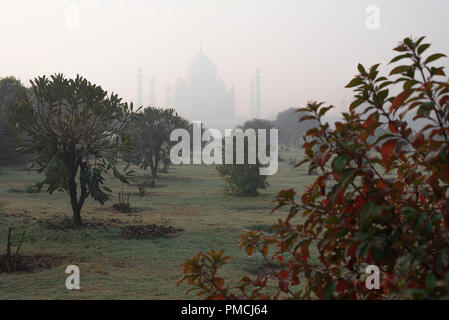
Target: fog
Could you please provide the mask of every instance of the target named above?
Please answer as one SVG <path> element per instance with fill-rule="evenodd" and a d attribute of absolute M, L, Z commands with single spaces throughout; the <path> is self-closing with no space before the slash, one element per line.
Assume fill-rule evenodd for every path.
<path fill-rule="evenodd" d="M 185 78 L 190 63 L 200 51 L 200 45 L 205 55 L 212 60 L 227 89 L 235 85 L 235 117 L 246 118 L 250 116 L 250 82 L 258 68 L 261 73 L 261 115 L 267 118 L 286 108 L 302 106 L 309 99 L 323 100 L 341 106 L 343 99 L 349 100 L 351 92 L 343 87 L 356 72 L 357 62 L 369 65 L 376 63 L 386 64 L 394 55 L 391 49 L 404 37 L 427 35 L 434 51 L 449 53 L 449 42 L 447 37 L 449 4 L 447 0 L 418 1 L 402 0 L 367 1 L 357 0 L 334 1 L 264 0 L 223 1 L 175 0 L 156 1 L 130 0 L 49 1 L 24 0 L 7 1 L 1 0 L 0 5 L 0 77 L 14 75 L 27 85 L 30 78 L 60 72 L 72 77 L 78 73 L 108 90 L 116 92 L 127 101 L 137 101 L 137 70 L 141 67 L 143 74 L 143 104 L 149 105 L 149 80 L 155 78 L 155 105 L 166 105 L 165 86 L 172 87 L 178 78 Z M 369 5 L 379 8 L 379 28 L 367 28 L 367 20 L 370 15 L 366 10 Z"/>

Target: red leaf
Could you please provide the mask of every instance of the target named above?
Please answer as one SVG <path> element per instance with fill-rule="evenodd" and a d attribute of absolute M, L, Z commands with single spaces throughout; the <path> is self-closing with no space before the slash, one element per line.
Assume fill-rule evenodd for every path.
<path fill-rule="evenodd" d="M 394 112 L 395 110 L 401 106 L 408 97 L 412 94 L 413 90 L 405 90 L 397 96 L 390 107 L 390 113 Z"/>
<path fill-rule="evenodd" d="M 443 96 L 440 100 L 440 104 L 443 105 L 447 102 L 449 101 L 449 96 L 447 95 Z"/>
<path fill-rule="evenodd" d="M 412 146 L 416 149 L 417 149 L 423 146 L 425 138 L 424 139 L 424 135 L 422 131 L 421 131 L 415 135 L 411 141 Z"/>
<path fill-rule="evenodd" d="M 213 281 L 216 287 L 220 290 L 222 290 L 223 286 L 224 286 L 224 282 L 223 278 L 215 278 Z"/>
<path fill-rule="evenodd" d="M 268 279 L 266 275 L 262 275 L 264 276 L 259 276 L 259 277 L 254 284 L 257 286 L 264 287 L 266 285 L 267 279 Z"/>
<path fill-rule="evenodd" d="M 289 282 L 286 280 L 280 280 L 279 283 L 279 287 L 282 291 L 287 292 L 288 292 L 288 290 Z"/>
<path fill-rule="evenodd" d="M 444 221 L 446 228 L 449 228 L 449 201 L 445 200 L 444 200 L 440 203 L 442 214 L 443 212 Z"/>
<path fill-rule="evenodd" d="M 325 165 L 326 163 L 329 159 L 331 155 L 328 149 L 327 151 L 326 151 L 322 153 L 318 153 L 316 159 L 317 163 L 321 166 Z"/>
<path fill-rule="evenodd" d="M 392 131 L 392 133 L 398 133 L 398 128 L 400 125 L 400 121 L 396 120 L 392 121 L 391 120 L 388 124 L 390 131 Z"/>
<path fill-rule="evenodd" d="M 385 189 L 387 188 L 387 184 L 386 186 L 385 183 L 381 180 L 380 180 L 377 185 L 376 187 L 381 189 Z"/>
<path fill-rule="evenodd" d="M 353 243 L 353 245 L 352 243 L 348 250 L 348 255 L 352 257 L 355 257 L 356 253 L 357 245 L 357 243 Z"/>
<path fill-rule="evenodd" d="M 396 139 L 392 139 L 387 141 L 382 145 L 381 150 L 382 160 L 385 167 L 388 167 L 390 163 L 390 160 L 393 154 L 393 152 L 398 140 Z"/>
<path fill-rule="evenodd" d="M 280 279 L 285 279 L 287 278 L 289 274 L 287 270 L 282 270 L 278 275 Z"/>
<path fill-rule="evenodd" d="M 341 292 L 350 288 L 346 282 L 345 280 L 341 279 L 338 282 L 337 287 L 336 285 L 336 290 L 337 292 Z"/>

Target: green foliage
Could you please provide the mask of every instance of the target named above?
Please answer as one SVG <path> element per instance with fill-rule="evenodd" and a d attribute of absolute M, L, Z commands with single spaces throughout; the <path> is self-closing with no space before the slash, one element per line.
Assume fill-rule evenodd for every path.
<path fill-rule="evenodd" d="M 258 189 L 262 189 L 266 188 L 267 184 L 266 180 L 267 176 L 260 175 L 259 170 L 259 166 L 256 164 L 252 165 L 252 164 L 226 164 L 217 166 L 217 171 L 219 172 L 220 176 L 225 177 L 226 185 L 227 183 L 226 191 L 239 195 L 246 196 L 258 196 Z"/>
<path fill-rule="evenodd" d="M 29 94 L 22 92 L 18 99 L 8 105 L 8 117 L 10 129 L 19 146 L 18 150 L 31 155 L 29 167 L 45 174 L 45 180 L 39 183 L 39 189 L 45 187 L 48 192 L 60 191 L 69 192 L 75 225 L 82 224 L 80 212 L 87 197 L 91 197 L 102 204 L 109 200 L 110 189 L 104 185 L 104 174 L 110 171 L 123 182 L 127 182 L 133 173 L 126 167 L 122 174 L 116 168 L 119 153 L 129 149 L 129 138 L 123 134 L 133 115 L 132 108 L 125 103 L 115 94 L 108 95 L 102 88 L 91 83 L 79 76 L 74 79 L 67 79 L 60 73 L 48 78 L 44 76 L 31 80 L 31 90 Z"/>
<path fill-rule="evenodd" d="M 262 166 L 257 158 L 255 164 L 250 164 L 248 161 L 248 154 L 249 148 L 248 143 L 248 137 L 244 137 L 244 164 L 236 164 L 236 144 L 237 137 L 241 134 L 235 131 L 234 136 L 233 149 L 234 159 L 233 164 L 226 164 L 218 165 L 216 168 L 220 175 L 220 176 L 225 177 L 225 181 L 227 185 L 226 191 L 244 196 L 258 196 L 258 189 L 264 189 L 268 184 L 266 180 L 268 176 L 260 175 L 259 170 Z M 256 142 L 258 133 L 257 130 L 262 129 L 268 130 L 273 128 L 273 124 L 268 120 L 256 119 L 245 121 L 244 125 L 237 127 L 244 132 L 249 129 L 255 130 Z M 257 141 L 255 150 L 257 152 L 258 148 Z M 225 161 L 223 149 L 223 164 Z M 269 141 L 267 141 L 268 146 L 267 147 L 269 150 Z"/>
<path fill-rule="evenodd" d="M 8 77 L 0 79 L 0 163 L 11 163 L 15 160 L 21 160 L 17 153 L 14 152 L 14 142 L 6 133 L 7 128 L 5 120 L 7 119 L 6 114 L 6 109 L 7 105 L 13 102 L 17 98 L 19 93 L 25 89 L 19 80 L 18 80 L 13 77 Z"/>
<path fill-rule="evenodd" d="M 134 122 L 131 128 L 132 139 L 134 146 L 134 150 L 130 156 L 130 160 L 141 168 L 145 170 L 149 167 L 153 178 L 157 178 L 159 163 L 163 160 L 164 167 L 168 169 L 169 150 L 173 143 L 169 140 L 171 132 L 176 129 L 187 129 L 188 125 L 188 121 L 178 115 L 175 110 L 171 108 L 167 109 L 152 107 L 148 107 L 141 112 Z"/>
<path fill-rule="evenodd" d="M 269 130 L 275 127 L 273 123 L 271 121 L 264 119 L 253 119 L 245 121 L 243 125 L 237 126 L 237 128 L 241 129 L 244 131 L 248 129 L 255 129 L 253 130 L 262 129 Z"/>

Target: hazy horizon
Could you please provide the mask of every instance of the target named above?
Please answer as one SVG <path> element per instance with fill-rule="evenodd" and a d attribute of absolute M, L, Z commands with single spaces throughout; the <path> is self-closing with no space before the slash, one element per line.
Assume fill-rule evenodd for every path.
<path fill-rule="evenodd" d="M 350 99 L 352 92 L 343 87 L 356 72 L 356 65 L 360 62 L 368 66 L 380 62 L 384 67 L 394 54 L 391 49 L 404 37 L 426 35 L 433 52 L 449 53 L 449 43 L 447 38 L 449 2 L 441 0 L 425 2 L 399 0 L 391 1 L 365 1 L 359 0 L 306 2 L 289 0 L 273 1 L 175 1 L 112 0 L 78 1 L 18 1 L 0 3 L 0 21 L 2 33 L 0 60 L 0 77 L 15 76 L 28 86 L 30 78 L 61 72 L 71 77 L 79 73 L 107 90 L 116 92 L 126 101 L 136 101 L 137 69 L 143 68 L 143 104 L 148 105 L 149 81 L 152 76 L 156 82 L 156 105 L 164 106 L 164 86 L 172 86 L 177 79 L 185 77 L 187 68 L 202 46 L 203 51 L 215 64 L 227 88 L 235 84 L 236 117 L 249 117 L 250 82 L 257 68 L 261 70 L 262 88 L 262 116 L 267 117 L 287 108 L 300 106 L 310 99 L 325 101 L 340 106 L 342 99 Z M 380 29 L 372 31 L 366 27 L 366 8 L 371 5 L 379 7 Z"/>

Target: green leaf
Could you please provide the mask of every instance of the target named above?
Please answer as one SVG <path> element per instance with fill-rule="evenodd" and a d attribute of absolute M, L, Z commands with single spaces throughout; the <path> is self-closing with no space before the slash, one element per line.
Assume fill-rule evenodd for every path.
<path fill-rule="evenodd" d="M 363 65 L 362 64 L 358 64 L 358 69 L 360 73 L 362 76 L 366 76 L 367 74 L 367 73 Z"/>
<path fill-rule="evenodd" d="M 371 80 L 374 80 L 376 77 L 378 73 L 378 71 L 377 70 L 380 64 L 375 64 L 377 65 L 374 65 L 370 68 L 369 77 Z"/>
<path fill-rule="evenodd" d="M 410 38 L 406 38 L 405 37 L 404 42 L 409 48 L 413 48 L 413 42 Z"/>
<path fill-rule="evenodd" d="M 357 86 L 362 85 L 364 82 L 362 78 L 357 77 L 353 79 L 344 87 L 349 88 Z"/>
<path fill-rule="evenodd" d="M 435 289 L 436 277 L 434 274 L 428 274 L 426 277 L 425 281 L 426 287 L 427 288 L 431 290 Z"/>
<path fill-rule="evenodd" d="M 424 51 L 430 47 L 430 44 L 423 44 L 419 46 L 417 50 L 417 51 L 419 55 L 423 53 Z"/>
<path fill-rule="evenodd" d="M 437 53 L 438 54 L 434 54 L 430 56 L 425 60 L 424 64 L 428 64 L 429 63 L 437 60 L 443 57 L 447 57 L 446 56 L 445 54 L 441 54 Z"/>
<path fill-rule="evenodd" d="M 384 87 L 388 86 L 394 82 L 392 81 L 385 81 L 381 83 L 378 88 L 379 90 L 384 88 Z"/>
<path fill-rule="evenodd" d="M 324 299 L 327 300 L 331 299 L 332 298 L 337 285 L 337 280 L 331 281 L 333 282 L 328 283 L 324 291 Z"/>
<path fill-rule="evenodd" d="M 417 115 L 420 117 L 428 118 L 430 114 L 433 109 L 434 105 L 432 102 L 426 102 L 428 103 L 421 104 L 419 108 L 418 107 Z"/>
<path fill-rule="evenodd" d="M 376 245 L 373 246 L 372 251 L 371 251 L 374 263 L 378 265 L 379 264 L 381 263 L 384 255 L 384 247 L 376 244 Z"/>
<path fill-rule="evenodd" d="M 342 172 L 349 161 L 351 159 L 346 155 L 340 155 L 333 160 L 332 165 L 333 170 L 335 173 L 339 173 Z"/>
<path fill-rule="evenodd" d="M 354 110 L 364 102 L 364 100 L 362 99 L 356 99 L 358 100 L 353 101 L 350 106 L 350 109 L 351 111 Z"/>
<path fill-rule="evenodd" d="M 412 79 L 405 81 L 403 87 L 404 91 L 409 90 L 416 84 L 419 82 L 415 80 L 410 80 Z"/>
<path fill-rule="evenodd" d="M 390 62 L 390 64 L 394 63 L 400 60 L 411 57 L 412 56 L 408 53 L 406 54 L 399 55 L 393 58 Z"/>
<path fill-rule="evenodd" d="M 365 204 L 364 204 L 360 212 L 359 221 L 359 226 L 362 231 L 365 231 L 372 223 L 377 221 L 381 218 L 384 211 L 391 209 L 392 208 L 384 206 L 378 205 L 377 206 L 374 202 L 370 202 Z"/>
<path fill-rule="evenodd" d="M 442 276 L 444 273 L 445 268 L 447 267 L 448 257 L 446 251 L 442 250 L 443 251 L 438 252 L 435 259 L 435 271 L 438 275 Z"/>
<path fill-rule="evenodd" d="M 404 66 L 399 66 L 395 68 L 390 72 L 390 76 L 396 74 L 400 74 L 408 71 L 409 70 L 409 66 L 403 65 Z"/>
<path fill-rule="evenodd" d="M 425 36 L 420 37 L 416 42 L 415 41 L 416 46 L 420 46 L 421 42 L 425 39 Z"/>

